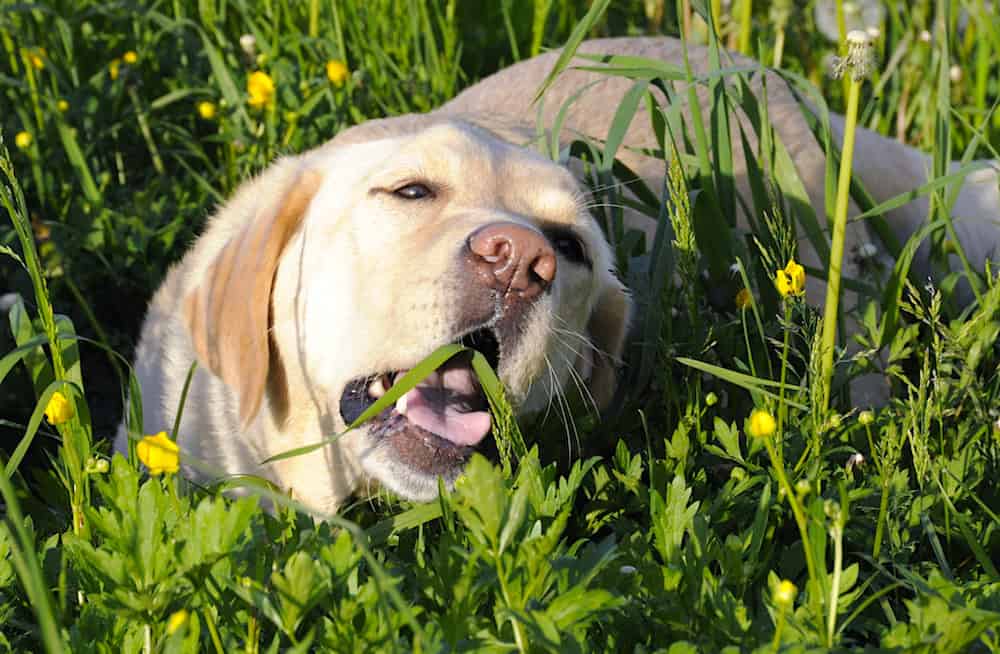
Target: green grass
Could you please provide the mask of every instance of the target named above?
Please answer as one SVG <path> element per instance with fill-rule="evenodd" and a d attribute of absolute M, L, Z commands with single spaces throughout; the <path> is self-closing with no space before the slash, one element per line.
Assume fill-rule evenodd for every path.
<path fill-rule="evenodd" d="M 672 105 L 652 114 L 669 184 L 625 198 L 613 182 L 631 178 L 615 157 L 625 127 L 654 84 L 675 97 L 689 69 L 633 59 L 592 62 L 606 72 L 636 79 L 605 142 L 572 144 L 598 186 L 598 211 L 643 312 L 629 351 L 624 391 L 602 421 L 575 413 L 585 455 L 569 456 L 562 424 L 522 425 L 526 455 L 512 425 L 498 436 L 515 445 L 506 466 L 475 459 L 456 490 L 425 506 L 379 496 L 320 523 L 287 498 L 251 478 L 223 479 L 207 489 L 172 476 L 150 478 L 122 457 L 111 457 L 108 439 L 121 415 L 131 350 L 146 303 L 170 263 L 180 257 L 213 207 L 279 154 L 304 150 L 365 119 L 434 108 L 466 85 L 515 60 L 587 36 L 678 32 L 683 23 L 703 43 L 709 31 L 706 3 L 572 0 L 267 2 L 213 0 L 112 4 L 88 0 L 0 5 L 0 293 L 20 293 L 0 338 L 0 431 L 5 471 L 0 482 L 0 651 L 440 651 L 793 651 L 874 648 L 902 652 L 1000 651 L 1000 277 L 995 268 L 944 276 L 929 286 L 908 271 L 915 247 L 927 239 L 936 266 L 953 253 L 947 161 L 997 156 L 1000 28 L 981 0 L 887 2 L 875 73 L 862 89 L 859 123 L 934 153 L 933 179 L 921 190 L 936 207 L 927 225 L 908 242 L 883 244 L 898 255 L 896 267 L 842 283 L 861 291 L 861 305 L 840 308 L 861 322 L 854 355 L 839 351 L 829 411 L 818 357 L 819 311 L 800 299 L 778 297 L 772 279 L 804 239 L 829 257 L 828 218 L 812 210 L 763 105 L 747 93 L 750 71 L 725 71 L 706 80 L 713 102 L 693 125 Z M 825 57 L 839 49 L 819 34 L 810 6 L 792 2 L 791 17 L 737 1 L 714 22 L 713 69 L 728 66 L 715 45 L 743 43 L 764 62 L 773 62 L 778 41 L 788 82 L 819 106 L 844 111 L 844 86 L 826 75 Z M 751 195 L 739 198 L 728 176 L 734 153 L 727 124 L 739 109 L 763 148 L 746 148 Z M 876 368 L 892 381 L 892 401 L 874 412 L 847 400 L 848 380 Z M 624 229 L 618 204 L 645 211 L 662 226 L 649 250 Z M 259 110 L 246 103 L 246 79 L 253 70 L 267 71 L 277 86 L 274 105 Z M 41 416 L 56 390 L 76 407 L 73 419 L 55 426 Z M 881 212 L 855 182 L 851 196 L 882 236 Z M 753 436 L 747 418 L 755 407 L 775 416 L 775 433 Z M 326 61 L 345 60 L 351 74 L 341 86 L 326 79 Z M 737 233 L 727 218 L 747 206 L 754 237 Z M 827 196 L 832 199 L 840 145 L 831 143 Z M 962 277 L 976 299 L 963 307 L 955 290 Z M 740 310 L 733 297 L 748 287 L 754 302 Z M 821 143 L 831 142 L 822 116 L 814 127 Z M 231 500 L 221 493 L 238 486 L 250 496 Z M 199 116 L 200 101 L 216 106 L 214 117 Z M 246 34 L 255 36 L 252 53 L 239 45 Z"/>

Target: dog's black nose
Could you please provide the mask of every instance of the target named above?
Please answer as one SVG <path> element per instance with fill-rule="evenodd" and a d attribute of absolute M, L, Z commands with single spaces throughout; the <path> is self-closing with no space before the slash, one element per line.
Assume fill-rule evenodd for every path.
<path fill-rule="evenodd" d="M 479 228 L 468 237 L 467 243 L 476 270 L 485 285 L 507 295 L 513 293 L 526 300 L 533 299 L 548 289 L 555 277 L 557 265 L 556 255 L 547 237 L 530 227 L 511 222 L 497 222 Z"/>

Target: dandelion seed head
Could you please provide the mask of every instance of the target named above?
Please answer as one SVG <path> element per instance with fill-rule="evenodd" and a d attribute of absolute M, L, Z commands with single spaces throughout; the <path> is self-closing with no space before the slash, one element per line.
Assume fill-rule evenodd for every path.
<path fill-rule="evenodd" d="M 239 44 L 244 53 L 251 58 L 255 56 L 256 52 L 256 39 L 254 35 L 247 33 L 249 34 L 244 34 L 239 37 Z"/>

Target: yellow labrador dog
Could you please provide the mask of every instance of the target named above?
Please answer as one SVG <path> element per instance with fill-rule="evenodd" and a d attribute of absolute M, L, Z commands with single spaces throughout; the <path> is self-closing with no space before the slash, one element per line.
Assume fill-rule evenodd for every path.
<path fill-rule="evenodd" d="M 354 492 L 374 482 L 408 499 L 428 500 L 436 496 L 439 477 L 452 484 L 472 452 L 490 442 L 490 415 L 467 359 L 452 360 L 375 419 L 322 450 L 261 466 L 267 457 L 339 433 L 389 388 L 396 378 L 444 343 L 466 343 L 484 352 L 495 367 L 519 416 L 544 410 L 556 392 L 582 380 L 599 406 L 610 398 L 631 312 L 629 295 L 616 276 L 611 251 L 587 208 L 580 182 L 567 170 L 524 146 L 534 132 L 533 94 L 556 60 L 553 53 L 511 67 L 475 85 L 435 113 L 372 121 L 347 130 L 315 150 L 281 159 L 245 186 L 213 217 L 192 249 L 169 273 L 150 304 L 134 366 L 143 392 L 145 434 L 171 428 L 190 363 L 198 361 L 177 437 L 182 450 L 230 472 L 263 475 L 314 510 L 332 513 Z M 566 130 L 602 139 L 629 82 L 572 70 L 562 76 L 547 95 L 548 120 L 569 96 L 592 82 L 569 113 Z M 879 201 L 920 185 L 930 164 L 922 154 L 863 130 L 855 156 L 863 180 Z M 789 91 L 776 78 L 769 88 L 769 111 L 783 142 L 788 145 L 815 207 L 823 208 L 824 158 Z M 988 255 L 1000 232 L 996 174 L 992 170 L 967 182 L 955 213 L 991 221 L 961 228 L 989 238 L 965 238 L 976 264 Z M 680 61 L 679 42 L 670 38 L 591 40 L 581 50 Z M 923 222 L 927 205 L 915 203 L 896 211 L 891 219 L 904 239 Z M 662 173 L 662 163 L 625 153 L 628 163 L 654 185 Z M 639 115 L 627 137 L 626 146 L 652 146 L 648 117 Z M 705 51 L 692 46 L 692 62 L 705 62 Z M 802 258 L 816 266 L 815 253 L 802 252 Z M 126 448 L 124 425 L 116 446 Z"/>

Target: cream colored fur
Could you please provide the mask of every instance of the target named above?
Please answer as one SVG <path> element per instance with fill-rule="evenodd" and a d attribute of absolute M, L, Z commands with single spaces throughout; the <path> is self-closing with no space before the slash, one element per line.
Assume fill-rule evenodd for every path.
<path fill-rule="evenodd" d="M 621 350 L 631 306 L 614 274 L 610 250 L 581 202 L 580 186 L 570 173 L 522 146 L 533 132 L 536 112 L 529 102 L 557 55 L 547 54 L 511 67 L 468 89 L 437 112 L 370 122 L 344 132 L 327 144 L 297 156 L 282 158 L 244 186 L 214 215 L 189 253 L 170 272 L 152 300 L 136 354 L 136 371 L 143 393 L 145 434 L 171 428 L 189 365 L 199 359 L 177 438 L 182 450 L 230 473 L 261 474 L 318 512 L 334 512 L 346 498 L 374 481 L 413 499 L 431 499 L 437 482 L 406 468 L 382 451 L 363 427 L 320 451 L 264 466 L 259 463 L 276 453 L 321 440 L 344 429 L 337 403 L 346 381 L 373 371 L 407 368 L 455 336 L 452 326 L 457 291 L 465 282 L 454 268 L 455 254 L 475 228 L 502 219 L 536 227 L 544 220 L 576 229 L 594 262 L 592 272 L 560 261 L 553 288 L 524 322 L 522 343 L 501 365 L 500 375 L 521 415 L 546 409 L 557 387 L 568 388 L 573 373 L 585 376 L 599 401 L 606 401 L 614 387 L 613 359 Z M 856 170 L 877 201 L 921 185 L 930 161 L 919 152 L 862 129 L 856 148 Z M 590 81 L 598 80 L 571 109 L 566 130 L 602 138 L 628 82 L 570 70 L 546 96 L 544 118 L 549 121 L 567 97 Z M 824 159 L 787 89 L 774 77 L 768 87 L 770 114 L 822 217 Z M 968 181 L 955 208 L 965 245 L 977 266 L 1000 241 L 1000 202 L 995 171 L 984 171 Z M 679 44 L 671 38 L 602 40 L 584 43 L 584 51 L 633 54 L 679 62 Z M 429 177 L 448 190 L 434 208 L 405 206 L 374 190 Z M 903 239 L 925 222 L 926 202 L 915 202 L 892 213 L 888 219 Z M 281 240 L 274 256 L 250 256 L 234 243 L 254 241 L 261 233 Z M 624 152 L 629 165 L 655 184 L 662 173 L 662 163 Z M 652 146 L 647 117 L 637 115 L 625 145 Z M 593 357 L 577 344 L 554 336 L 554 326 L 593 339 L 603 355 Z M 851 228 L 848 246 L 869 240 L 862 224 Z M 745 189 L 742 153 L 735 153 L 737 185 Z M 705 68 L 705 50 L 692 48 L 692 63 Z M 809 281 L 809 297 L 818 302 L 821 283 Z M 800 255 L 807 264 L 818 265 L 815 254 L 806 248 Z M 125 449 L 124 425 L 115 444 Z"/>

